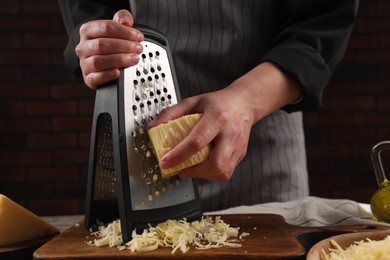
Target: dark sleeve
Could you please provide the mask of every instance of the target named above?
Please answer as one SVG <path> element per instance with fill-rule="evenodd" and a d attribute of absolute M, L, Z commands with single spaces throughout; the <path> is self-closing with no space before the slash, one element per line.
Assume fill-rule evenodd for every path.
<path fill-rule="evenodd" d="M 59 0 L 60 7 L 64 23 L 69 39 L 66 47 L 64 51 L 64 61 L 67 68 L 77 77 L 81 77 L 81 70 L 79 64 L 79 60 L 75 53 L 75 47 L 80 42 L 79 29 L 82 24 L 88 21 L 102 19 L 112 19 L 116 12 L 121 9 L 129 9 L 128 1 L 116 0 L 95 0 L 91 1 L 85 0 Z"/>
<path fill-rule="evenodd" d="M 289 112 L 300 110 L 313 111 L 317 110 L 321 105 L 321 101 L 323 92 L 330 80 L 336 65 L 340 62 L 345 52 L 348 42 L 357 14 L 359 0 L 326 0 L 322 1 L 318 0 L 283 0 L 280 12 L 282 19 L 281 26 L 279 32 L 274 40 L 272 49 L 266 53 L 262 60 L 272 62 L 301 84 L 304 90 L 304 98 L 299 104 L 285 106 L 283 109 Z"/>

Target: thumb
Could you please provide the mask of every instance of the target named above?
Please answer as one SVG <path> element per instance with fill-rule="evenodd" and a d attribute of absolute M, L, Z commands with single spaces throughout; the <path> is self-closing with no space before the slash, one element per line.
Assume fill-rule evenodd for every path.
<path fill-rule="evenodd" d="M 132 15 L 128 10 L 122 9 L 115 13 L 114 18 L 113 16 L 113 21 L 117 22 L 123 25 L 131 27 L 133 26 L 134 20 Z"/>

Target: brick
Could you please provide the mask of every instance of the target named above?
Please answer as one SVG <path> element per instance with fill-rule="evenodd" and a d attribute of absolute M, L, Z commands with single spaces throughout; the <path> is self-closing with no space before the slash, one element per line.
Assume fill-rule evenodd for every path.
<path fill-rule="evenodd" d="M 332 198 L 337 199 L 348 199 L 356 201 L 362 203 L 370 203 L 371 198 L 375 189 L 373 188 L 361 188 L 359 189 L 350 189 L 332 190 L 331 195 Z"/>
<path fill-rule="evenodd" d="M 370 81 L 378 79 L 379 74 L 378 67 L 374 64 L 370 63 L 366 64 L 359 64 L 355 63 L 357 64 L 352 64 L 348 66 L 339 66 L 335 72 L 332 80 L 335 82 L 341 82 L 360 81 Z"/>
<path fill-rule="evenodd" d="M 80 202 L 78 198 L 45 198 L 43 199 L 33 199 L 28 202 L 28 208 L 36 214 L 40 216 L 55 215 L 67 215 L 80 214 L 84 213 L 80 211 Z"/>
<path fill-rule="evenodd" d="M 380 79 L 387 80 L 387 81 L 390 80 L 390 65 L 383 65 L 385 66 L 381 66 L 380 71 Z M 389 87 L 388 89 L 389 84 L 388 82 L 386 83 L 382 83 L 383 85 L 387 87 L 387 91 L 390 91 Z"/>
<path fill-rule="evenodd" d="M 317 179 L 316 175 L 325 175 L 329 173 L 329 165 L 325 162 L 323 160 L 319 160 L 314 158 L 309 160 L 308 161 L 307 163 L 310 175 L 310 176 L 314 176 L 308 179 L 312 179 L 315 182 Z"/>
<path fill-rule="evenodd" d="M 48 31 L 50 27 L 50 18 L 46 16 L 30 15 L 17 15 L 13 16 L 6 16 L 0 17 L 0 32 L 41 32 Z"/>
<path fill-rule="evenodd" d="M 389 17 L 390 15 L 390 4 L 388 2 L 382 1 L 378 4 L 378 16 L 387 17 Z"/>
<path fill-rule="evenodd" d="M 83 98 L 83 100 L 94 100 L 96 92 L 96 91 L 89 89 L 87 86 L 80 82 L 75 82 L 77 83 L 59 84 L 53 84 L 51 87 L 51 96 L 54 98 L 60 98 L 58 99 L 67 98 L 72 98 L 76 97 Z M 66 71 L 63 72 L 69 75 L 70 74 Z"/>
<path fill-rule="evenodd" d="M 65 82 L 69 80 L 71 76 L 67 74 L 63 71 L 62 67 L 54 67 L 50 66 L 52 67 L 31 67 L 26 69 L 25 72 L 25 80 L 30 82 L 37 83 L 37 82 L 44 83 L 61 82 Z"/>
<path fill-rule="evenodd" d="M 356 94 L 360 95 L 371 96 L 375 96 L 379 95 L 380 96 L 390 94 L 390 88 L 387 86 L 390 86 L 390 81 L 379 81 L 379 79 L 367 82 L 358 82 L 354 83 L 355 86 L 355 90 Z"/>
<path fill-rule="evenodd" d="M 380 35 L 372 33 L 367 33 L 363 34 L 352 34 L 350 39 L 347 53 L 351 53 L 355 54 L 359 52 L 352 52 L 351 49 L 358 49 L 359 51 L 363 49 L 375 49 L 379 47 L 379 41 Z"/>
<path fill-rule="evenodd" d="M 20 166 L 35 165 L 50 164 L 51 162 L 52 157 L 50 152 L 48 151 L 39 151 L 33 150 L 25 151 L 27 150 L 15 151 L 10 150 L 8 151 L 1 151 L 1 155 L 0 153 L 2 164 L 5 166 Z"/>
<path fill-rule="evenodd" d="M 335 96 L 345 96 L 349 97 L 353 95 L 355 92 L 355 87 L 353 83 L 349 82 L 331 82 L 326 89 L 324 93 L 324 96 L 334 97 Z"/>
<path fill-rule="evenodd" d="M 2 150 L 11 149 L 16 149 L 25 148 L 25 134 L 24 134 L 9 132 L 4 131 L 4 132 L 1 133 L 0 138 L 0 142 Z"/>
<path fill-rule="evenodd" d="M 94 100 L 83 100 L 79 102 L 80 111 L 79 111 L 81 115 L 85 115 L 92 116 L 94 111 L 94 104 L 95 104 Z"/>
<path fill-rule="evenodd" d="M 0 115 L 8 117 L 15 116 L 20 116 L 24 114 L 24 103 L 21 101 L 5 101 L 0 103 Z"/>
<path fill-rule="evenodd" d="M 75 117 L 54 117 L 52 121 L 54 131 L 87 131 L 89 132 L 91 128 L 92 124 L 92 118 L 90 117 L 86 117 L 78 116 L 80 117 L 73 116 Z"/>
<path fill-rule="evenodd" d="M 27 174 L 28 177 L 27 177 L 29 181 L 58 181 L 56 182 L 63 181 L 74 181 L 78 182 L 79 178 L 78 168 L 74 166 L 58 166 L 60 165 L 51 166 L 47 165 L 49 166 L 30 167 Z"/>
<path fill-rule="evenodd" d="M 1 167 L 0 170 L 0 183 L 17 183 L 22 182 L 26 180 L 26 171 L 25 167 L 19 166 L 15 166 L 17 167 Z"/>
<path fill-rule="evenodd" d="M 380 47 L 383 48 L 388 48 L 389 45 L 390 47 L 390 34 L 384 34 L 379 36 L 380 40 L 379 39 L 380 43 Z"/>
<path fill-rule="evenodd" d="M 329 140 L 329 131 L 331 130 L 327 129 L 321 128 L 313 130 L 309 128 L 308 130 L 306 127 L 305 132 L 305 138 L 306 142 L 308 142 L 312 144 L 315 143 L 327 143 Z"/>
<path fill-rule="evenodd" d="M 20 99 L 24 99 L 28 98 L 29 100 L 38 98 L 40 99 L 47 98 L 49 95 L 49 89 L 47 85 L 46 84 L 42 84 L 22 83 L 23 84 L 15 83 L 12 83 L 8 84 L 4 84 L 4 86 L 0 86 L 0 99 L 10 100 L 11 99 L 16 99 L 20 102 Z"/>
<path fill-rule="evenodd" d="M 371 169 L 372 165 L 371 160 L 370 162 L 371 157 L 371 153 L 373 146 L 377 143 L 377 139 L 374 137 L 370 138 L 366 138 L 362 137 L 361 140 L 356 140 L 353 146 L 353 157 L 358 159 Z"/>
<path fill-rule="evenodd" d="M 15 82 L 21 81 L 22 77 L 22 74 L 20 69 L 18 68 L 4 68 L 0 67 L 0 72 L 2 84 L 6 83 Z"/>
<path fill-rule="evenodd" d="M 26 114 L 29 115 L 56 115 L 54 116 L 63 115 L 73 115 L 77 113 L 77 102 L 75 101 L 53 101 L 49 100 L 51 101 L 41 101 L 27 102 L 26 105 Z"/>
<path fill-rule="evenodd" d="M 79 163 L 83 164 L 87 164 L 88 163 L 89 155 L 89 150 L 85 149 L 78 149 L 76 150 L 58 150 L 53 153 L 54 162 L 64 164 L 79 164 Z"/>
<path fill-rule="evenodd" d="M 334 142 L 344 142 L 342 143 L 351 142 L 373 141 L 375 136 L 375 130 L 371 128 L 355 128 L 349 127 L 351 128 L 333 128 L 330 132 L 330 137 L 329 141 L 333 143 Z"/>
<path fill-rule="evenodd" d="M 0 49 L 16 49 L 20 48 L 22 43 L 21 36 L 20 34 L 12 33 L 8 33 L 6 34 L 0 34 Z M 0 9 L 1 11 L 1 6 Z"/>
<path fill-rule="evenodd" d="M 384 17 L 378 18 L 380 17 L 371 18 L 365 17 L 361 17 L 356 21 L 355 26 L 355 32 L 358 33 L 363 33 L 367 32 L 374 33 L 387 33 L 390 25 L 390 20 L 388 17 Z"/>
<path fill-rule="evenodd" d="M 83 132 L 78 134 L 79 136 L 79 143 L 80 147 L 85 148 L 89 148 L 90 144 L 91 134 L 90 132 Z"/>
<path fill-rule="evenodd" d="M 354 116 L 349 113 L 341 113 L 323 112 L 311 115 L 306 115 L 305 118 L 305 125 L 308 127 L 320 127 L 336 125 L 339 127 L 344 126 L 348 126 L 352 124 L 353 122 L 353 117 Z"/>
<path fill-rule="evenodd" d="M 56 50 L 51 51 L 50 60 L 50 64 L 54 65 L 55 66 L 60 66 L 62 68 L 66 67 L 64 65 L 63 49 L 58 49 Z M 66 74 L 70 74 L 69 73 L 65 68 L 64 71 Z"/>
<path fill-rule="evenodd" d="M 378 98 L 377 103 L 377 107 L 379 111 L 389 111 L 390 109 L 390 97 L 385 97 L 381 98 Z"/>
<path fill-rule="evenodd" d="M 357 55 L 357 62 L 361 64 L 387 64 L 390 59 L 390 50 L 375 49 L 367 51 L 365 50 L 360 50 L 358 54 Z"/>
<path fill-rule="evenodd" d="M 371 111 L 375 109 L 375 99 L 372 97 L 354 97 L 349 99 L 343 98 L 332 98 L 330 102 L 330 106 L 333 112 L 334 111 Z"/>
<path fill-rule="evenodd" d="M 39 33 L 27 33 L 23 34 L 23 41 L 26 47 L 30 49 L 38 49 L 49 50 L 47 49 L 53 50 L 51 49 L 59 50 L 62 52 L 65 48 L 68 40 L 68 36 L 66 34 L 62 33 L 46 33 L 48 34 L 41 33 L 37 32 Z"/>
<path fill-rule="evenodd" d="M 45 0 L 41 0 L 39 1 L 22 1 L 21 9 L 24 14 L 28 14 L 47 15 L 60 15 L 60 11 L 59 6 L 57 1 L 48 0 L 44 1 Z"/>
<path fill-rule="evenodd" d="M 390 138 L 390 126 L 379 126 L 377 129 L 377 136 L 378 140 L 389 140 Z"/>
<path fill-rule="evenodd" d="M 76 147 L 77 143 L 77 141 L 76 134 L 72 133 L 61 134 L 51 133 L 53 134 L 46 133 L 48 134 L 30 134 L 27 138 L 26 147 L 31 149 L 34 148 L 65 148 Z"/>
<path fill-rule="evenodd" d="M 351 176 L 348 174 L 337 175 L 331 174 L 327 174 L 324 176 L 317 176 L 315 180 L 310 181 L 310 186 L 314 189 L 315 187 L 319 187 L 322 189 L 330 189 L 345 188 L 349 188 Z"/>
<path fill-rule="evenodd" d="M 86 183 L 80 182 L 75 183 L 67 182 L 57 182 L 55 185 L 55 195 L 58 197 L 75 197 L 73 198 L 81 197 L 85 196 L 86 190 L 85 192 L 86 187 Z"/>
<path fill-rule="evenodd" d="M 376 17 L 378 14 L 378 6 L 376 3 L 364 1 L 360 1 L 358 13 L 358 19 L 360 19 L 360 17 Z"/>
<path fill-rule="evenodd" d="M 0 4 L 0 15 L 5 14 L 16 14 L 19 12 L 20 6 L 19 1 L 1 1 Z"/>
<path fill-rule="evenodd" d="M 307 156 L 310 158 L 347 158 L 352 154 L 351 147 L 350 145 L 346 145 L 342 144 L 341 145 L 333 144 L 329 143 L 331 144 L 320 144 L 310 145 L 307 149 Z"/>
<path fill-rule="evenodd" d="M 6 124 L 0 124 L 0 131 L 6 131 L 23 132 L 42 131 L 46 131 L 50 129 L 50 125 L 49 120 L 48 118 L 11 118 L 7 119 Z"/>
<path fill-rule="evenodd" d="M 27 50 L 29 51 L 22 50 L 18 50 L 12 51 L 6 50 L 8 51 L 0 51 L 0 65 L 6 65 L 4 64 L 13 65 L 37 65 L 48 64 L 49 58 L 48 54 L 47 52 L 39 51 L 35 51 Z"/>
<path fill-rule="evenodd" d="M 390 125 L 390 120 L 386 120 L 388 117 L 383 117 L 383 115 L 376 113 L 359 113 L 354 115 L 354 121 L 357 126 L 363 126 L 361 125 L 370 126 L 377 126 Z"/>

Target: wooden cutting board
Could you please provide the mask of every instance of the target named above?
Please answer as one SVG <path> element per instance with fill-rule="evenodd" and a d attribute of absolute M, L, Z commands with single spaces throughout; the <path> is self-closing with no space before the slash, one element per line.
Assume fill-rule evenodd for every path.
<path fill-rule="evenodd" d="M 216 249 L 204 250 L 199 250 L 192 248 L 185 254 L 178 250 L 175 254 L 171 254 L 171 248 L 160 248 L 154 251 L 148 252 L 137 252 L 133 253 L 129 250 L 124 250 L 120 251 L 116 248 L 103 247 L 103 248 L 87 245 L 87 241 L 95 239 L 84 229 L 83 223 L 73 226 L 38 249 L 34 254 L 34 259 L 60 260 L 61 259 L 175 259 L 181 259 L 184 257 L 187 259 L 287 259 L 285 258 L 305 259 L 305 255 L 313 245 L 321 240 L 334 235 L 356 232 L 363 232 L 381 230 L 390 230 L 388 226 L 380 225 L 355 225 L 312 227 L 308 227 L 294 226 L 286 223 L 282 216 L 273 214 L 241 214 L 239 215 L 221 215 L 223 221 L 233 227 L 240 227 L 240 233 L 245 232 L 249 233 L 249 236 L 245 236 L 241 242 L 242 248 L 234 248 L 224 247 Z"/>

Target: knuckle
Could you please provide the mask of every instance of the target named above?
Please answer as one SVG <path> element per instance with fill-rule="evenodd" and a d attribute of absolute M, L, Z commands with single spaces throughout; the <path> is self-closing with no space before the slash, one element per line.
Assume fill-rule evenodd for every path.
<path fill-rule="evenodd" d="M 101 31 L 107 35 L 111 35 L 115 30 L 113 23 L 110 21 L 105 21 L 101 23 L 99 23 L 100 29 Z"/>
<path fill-rule="evenodd" d="M 204 147 L 203 140 L 204 140 L 203 136 L 197 135 L 196 135 L 192 137 L 189 141 L 190 146 L 194 148 L 194 149 L 198 151 L 199 150 Z"/>
<path fill-rule="evenodd" d="M 83 48 L 81 44 L 80 43 L 76 45 L 75 50 L 76 55 L 80 58 L 81 58 L 83 52 Z"/>
<path fill-rule="evenodd" d="M 220 177 L 222 177 L 226 174 L 224 174 L 226 171 L 226 164 L 219 160 L 213 163 L 211 167 L 213 168 L 211 169 L 214 174 Z"/>
<path fill-rule="evenodd" d="M 81 37 L 83 37 L 86 33 L 88 31 L 89 25 L 88 23 L 85 23 L 81 25 L 79 29 L 80 38 Z"/>
<path fill-rule="evenodd" d="M 94 39 L 91 43 L 92 46 L 91 47 L 95 52 L 96 53 L 103 53 L 108 49 L 109 49 L 108 43 L 104 39 L 98 38 L 99 39 Z"/>
<path fill-rule="evenodd" d="M 217 111 L 216 117 L 216 121 L 223 125 L 227 123 L 229 119 L 229 117 L 228 113 L 224 110 L 221 110 Z"/>
<path fill-rule="evenodd" d="M 99 58 L 96 56 L 92 56 L 88 58 L 88 66 L 90 67 L 91 71 L 96 71 L 98 69 L 99 65 Z"/>
<path fill-rule="evenodd" d="M 89 75 L 84 76 L 84 81 L 87 86 L 91 88 L 94 88 L 95 86 L 94 78 L 91 74 L 87 74 Z"/>

